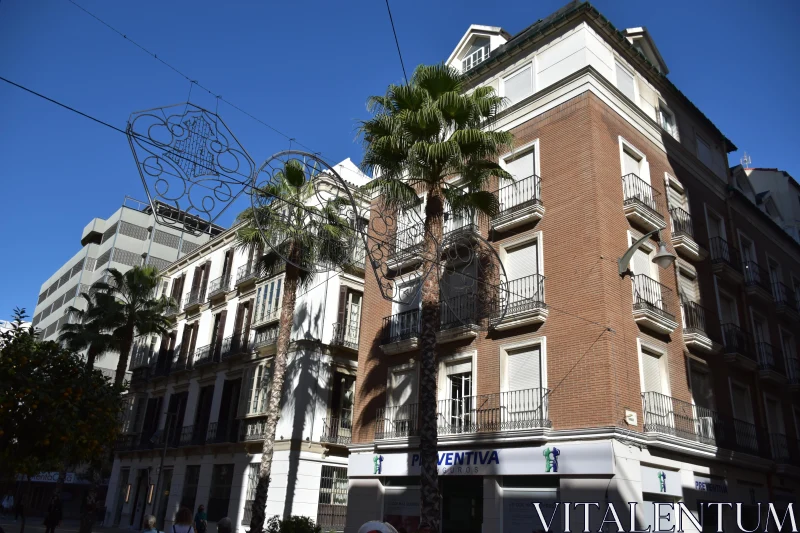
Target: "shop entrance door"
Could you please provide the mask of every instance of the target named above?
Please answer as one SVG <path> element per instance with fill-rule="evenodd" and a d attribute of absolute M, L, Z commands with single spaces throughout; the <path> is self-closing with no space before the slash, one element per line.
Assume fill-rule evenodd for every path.
<path fill-rule="evenodd" d="M 454 476 L 439 477 L 442 494 L 442 533 L 480 533 L 482 529 L 483 489 L 483 477 Z"/>

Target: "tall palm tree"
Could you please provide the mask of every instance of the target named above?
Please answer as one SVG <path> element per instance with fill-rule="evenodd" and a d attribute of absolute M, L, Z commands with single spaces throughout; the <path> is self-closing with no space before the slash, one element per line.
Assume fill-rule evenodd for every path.
<path fill-rule="evenodd" d="M 262 456 L 251 516 L 250 533 L 262 533 L 264 523 L 275 437 L 288 359 L 294 313 L 298 287 L 309 286 L 320 265 L 343 265 L 349 260 L 348 245 L 353 240 L 353 231 L 341 214 L 343 204 L 335 199 L 323 205 L 310 201 L 315 195 L 313 180 L 315 175 L 307 176 L 305 166 L 297 159 L 290 159 L 276 172 L 273 181 L 254 189 L 252 194 L 260 196 L 262 206 L 248 209 L 239 214 L 238 221 L 244 223 L 237 235 L 240 248 L 253 252 L 257 258 L 255 266 L 259 276 L 273 275 L 285 267 L 284 289 L 277 343 L 267 407 Z"/>
<path fill-rule="evenodd" d="M 66 314 L 69 320 L 60 328 L 59 341 L 64 343 L 71 349 L 75 351 L 87 350 L 87 359 L 86 364 L 88 369 L 93 369 L 95 360 L 110 351 L 119 350 L 117 340 L 112 334 L 113 325 L 109 319 L 113 314 L 108 311 L 115 311 L 116 303 L 109 295 L 90 289 L 91 290 L 80 295 L 86 305 L 85 309 L 73 306 L 68 307 Z"/>
<path fill-rule="evenodd" d="M 141 335 L 167 333 L 173 324 L 173 320 L 165 316 L 167 308 L 175 303 L 169 298 L 157 296 L 161 279 L 155 266 L 135 266 L 123 274 L 115 268 L 108 269 L 106 281 L 97 282 L 92 286 L 103 302 L 108 304 L 106 309 L 107 319 L 112 326 L 112 334 L 118 344 L 120 356 L 115 376 L 114 385 L 121 386 L 128 366 L 128 361 L 135 337 Z M 108 302 L 113 298 L 114 304 Z"/>
<path fill-rule="evenodd" d="M 439 326 L 440 304 L 439 269 L 445 204 L 454 217 L 475 212 L 491 217 L 500 209 L 496 196 L 486 190 L 494 178 L 512 178 L 498 164 L 498 156 L 513 144 L 511 132 L 494 130 L 491 125 L 505 102 L 489 87 L 477 87 L 469 94 L 464 94 L 463 78 L 457 70 L 443 65 L 421 65 L 414 72 L 409 85 L 389 85 L 386 95 L 369 97 L 368 108 L 373 116 L 359 125 L 365 149 L 362 167 L 377 176 L 364 189 L 379 194 L 385 207 L 396 212 L 411 208 L 418 203 L 418 193 L 422 193 L 426 200 L 422 249 L 422 272 L 430 272 L 423 281 L 421 291 L 420 342 L 421 361 L 420 386 L 421 527 L 439 532 L 441 498 L 438 488 L 437 454 L 436 395 L 437 386 L 436 335 Z"/>

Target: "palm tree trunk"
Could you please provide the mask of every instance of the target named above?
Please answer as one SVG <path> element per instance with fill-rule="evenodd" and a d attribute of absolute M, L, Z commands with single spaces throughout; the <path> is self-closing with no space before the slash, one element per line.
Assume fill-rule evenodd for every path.
<path fill-rule="evenodd" d="M 440 245 L 443 233 L 443 202 L 440 194 L 430 193 L 426 207 L 425 230 L 423 245 L 423 272 L 427 272 L 421 290 L 420 343 L 420 358 L 421 358 L 419 399 L 420 443 L 420 465 L 421 469 L 420 490 L 421 502 L 420 511 L 420 531 L 440 532 L 441 504 L 441 497 L 438 486 L 437 419 L 437 346 L 436 335 L 440 325 L 440 302 L 439 273 Z"/>
<path fill-rule="evenodd" d="M 86 366 L 89 371 L 93 370 L 98 350 L 94 345 L 90 345 L 87 351 L 87 357 Z"/>
<path fill-rule="evenodd" d="M 131 351 L 135 331 L 133 325 L 131 325 L 126 327 L 127 330 L 120 342 L 120 351 L 118 365 L 116 370 L 114 382 L 115 386 L 120 386 L 123 384 L 128 364 L 129 355 Z"/>
<path fill-rule="evenodd" d="M 251 520 L 249 533 L 262 533 L 265 520 L 266 507 L 277 424 L 280 416 L 280 406 L 284 385 L 295 305 L 299 275 L 298 268 L 287 262 L 284 284 L 284 291 L 276 354 L 273 365 L 273 373 L 267 409 L 267 416 L 261 462 L 252 510 Z M 295 258 L 296 254 L 292 253 L 293 246 L 290 250 L 290 259 Z"/>

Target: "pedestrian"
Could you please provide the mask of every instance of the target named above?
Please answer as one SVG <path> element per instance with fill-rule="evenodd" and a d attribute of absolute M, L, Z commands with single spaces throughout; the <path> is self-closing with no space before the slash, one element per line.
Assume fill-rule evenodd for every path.
<path fill-rule="evenodd" d="M 181 507 L 175 515 L 172 528 L 172 533 L 195 533 L 194 529 L 192 526 L 192 517 L 191 510 L 186 507 Z"/>
<path fill-rule="evenodd" d="M 224 517 L 217 522 L 217 533 L 232 533 L 232 522 L 228 517 Z"/>
<path fill-rule="evenodd" d="M 147 515 L 144 520 L 144 528 L 142 533 L 164 533 L 156 529 L 156 517 L 152 515 Z"/>
<path fill-rule="evenodd" d="M 24 505 L 22 501 L 22 498 L 20 498 L 15 507 L 15 517 L 14 519 L 16 524 L 18 518 L 22 518 L 23 522 L 24 520 Z"/>
<path fill-rule="evenodd" d="M 206 533 L 207 529 L 207 514 L 204 505 L 200 505 L 194 518 L 195 529 L 197 533 Z"/>
<path fill-rule="evenodd" d="M 45 533 L 55 533 L 55 528 L 60 525 L 62 518 L 62 505 L 59 497 L 56 494 L 52 499 L 48 507 L 44 522 L 45 528 Z"/>

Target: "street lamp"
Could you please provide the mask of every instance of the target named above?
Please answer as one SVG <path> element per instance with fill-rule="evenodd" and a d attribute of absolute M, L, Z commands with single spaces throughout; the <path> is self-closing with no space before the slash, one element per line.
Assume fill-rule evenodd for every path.
<path fill-rule="evenodd" d="M 659 243 L 657 252 L 651 261 L 661 268 L 665 269 L 672 265 L 676 259 L 675 255 L 669 252 L 666 248 L 666 243 L 660 239 L 660 230 L 656 229 L 646 234 L 641 238 L 632 244 L 625 253 L 618 261 L 619 276 L 623 277 L 627 274 L 632 274 L 628 266 L 634 254 L 641 244 L 657 233 Z"/>

